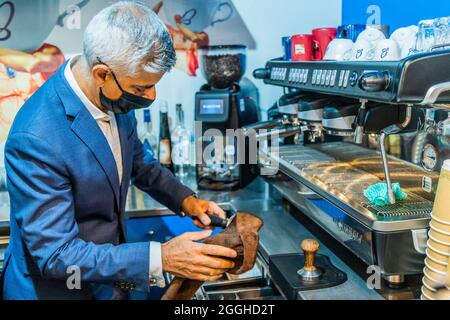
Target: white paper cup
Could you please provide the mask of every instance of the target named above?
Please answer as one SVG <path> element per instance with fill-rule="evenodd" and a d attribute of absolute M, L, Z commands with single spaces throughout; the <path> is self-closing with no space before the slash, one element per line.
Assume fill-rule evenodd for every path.
<path fill-rule="evenodd" d="M 450 223 L 444 221 L 436 218 L 431 220 L 430 225 L 432 224 L 433 225 L 435 229 L 439 230 L 443 233 L 450 235 Z M 440 222 L 441 221 L 443 222 Z"/>
<path fill-rule="evenodd" d="M 450 231 L 448 230 L 447 229 L 448 226 L 441 224 L 435 220 L 431 220 L 430 223 L 430 227 L 431 229 L 436 231 L 444 235 L 449 236 L 450 236 Z"/>
<path fill-rule="evenodd" d="M 427 256 L 433 258 L 433 260 L 442 262 L 450 260 L 449 259 L 449 253 L 446 251 L 441 251 L 434 248 L 432 244 L 430 244 L 426 250 L 427 250 Z"/>
<path fill-rule="evenodd" d="M 422 286 L 421 290 L 422 294 L 425 298 L 425 300 L 436 300 L 435 295 L 435 293 L 429 290 L 424 286 Z"/>
<path fill-rule="evenodd" d="M 435 228 L 434 225 L 433 226 L 430 222 L 430 229 L 429 234 L 435 239 L 444 243 L 450 243 L 450 234 L 446 233 L 445 232 Z"/>
<path fill-rule="evenodd" d="M 432 212 L 434 217 L 440 220 L 445 222 L 450 221 L 450 196 L 449 198 L 450 190 L 450 160 L 446 160 L 443 165 L 441 171 L 437 189 L 433 208 Z M 445 241 L 450 243 L 450 241 Z"/>
<path fill-rule="evenodd" d="M 439 290 L 434 297 L 436 297 L 436 300 L 450 300 L 450 290 L 448 289 L 446 290 L 442 289 L 444 290 Z"/>
<path fill-rule="evenodd" d="M 424 276 L 422 279 L 422 283 L 427 286 L 428 289 L 434 292 L 435 292 L 439 291 L 437 290 L 443 288 L 443 284 L 438 282 L 436 282 L 424 275 Z M 450 286 L 446 284 L 445 288 L 450 290 Z"/>
<path fill-rule="evenodd" d="M 422 284 L 429 290 L 433 292 L 437 292 L 436 288 L 435 290 L 437 284 L 430 280 L 425 276 L 422 279 Z"/>
<path fill-rule="evenodd" d="M 423 270 L 424 275 L 431 281 L 436 284 L 437 288 L 446 284 L 446 277 L 440 274 L 438 274 L 434 272 L 426 267 Z"/>
<path fill-rule="evenodd" d="M 435 239 L 431 236 L 429 234 L 429 239 L 427 242 L 427 247 L 433 246 L 431 247 L 435 248 L 433 249 L 439 252 L 450 252 L 450 244 L 445 243 Z"/>
<path fill-rule="evenodd" d="M 441 224 L 448 226 L 450 226 L 450 221 L 443 220 L 437 217 L 435 217 L 432 213 L 431 216 L 432 220 L 433 220 Z"/>
<path fill-rule="evenodd" d="M 435 266 L 438 264 L 434 264 L 432 267 L 430 259 L 428 259 L 428 256 L 425 260 L 425 264 L 428 269 L 429 270 L 434 273 L 438 275 L 439 275 L 445 279 L 446 279 L 447 273 L 447 269 L 444 265 L 443 267 L 438 267 L 441 265 Z"/>
<path fill-rule="evenodd" d="M 429 256 L 428 256 L 425 261 L 425 265 L 431 269 L 431 270 L 441 272 L 444 274 L 442 275 L 446 275 L 447 271 L 447 264 L 441 261 L 436 259 Z"/>

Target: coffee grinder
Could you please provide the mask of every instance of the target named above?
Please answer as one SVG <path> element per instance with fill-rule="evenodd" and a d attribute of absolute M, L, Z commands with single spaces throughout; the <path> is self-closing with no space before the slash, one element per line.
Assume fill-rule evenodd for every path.
<path fill-rule="evenodd" d="M 256 152 L 251 154 L 250 149 L 251 144 L 249 138 L 242 135 L 238 129 L 259 121 L 257 91 L 253 85 L 245 84 L 241 79 L 246 69 L 246 47 L 242 45 L 229 45 L 225 46 L 209 46 L 200 48 L 201 69 L 207 81 L 196 94 L 195 105 L 195 111 L 196 167 L 197 181 L 199 189 L 220 190 L 234 190 L 247 186 L 258 174 Z M 255 159 L 249 157 L 254 155 Z"/>

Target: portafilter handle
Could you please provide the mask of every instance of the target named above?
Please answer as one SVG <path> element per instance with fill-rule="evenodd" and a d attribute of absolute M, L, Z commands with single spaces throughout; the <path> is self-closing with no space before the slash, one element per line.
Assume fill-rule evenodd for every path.
<path fill-rule="evenodd" d="M 282 118 L 278 119 L 265 121 L 262 121 L 252 124 L 245 126 L 242 128 L 245 134 L 252 132 L 253 130 L 256 131 L 266 129 L 270 129 L 283 125 L 287 122 L 288 122 L 288 119 Z"/>
<path fill-rule="evenodd" d="M 323 273 L 315 266 L 316 256 L 320 246 L 316 240 L 309 239 L 305 239 L 301 244 L 301 248 L 304 254 L 305 260 L 304 267 L 296 273 L 300 276 L 305 280 L 308 281 L 314 280 L 320 277 Z"/>
<path fill-rule="evenodd" d="M 254 78 L 263 80 L 271 78 L 270 77 L 270 73 L 271 73 L 270 69 L 266 68 L 259 68 L 255 70 L 254 70 L 253 74 Z"/>

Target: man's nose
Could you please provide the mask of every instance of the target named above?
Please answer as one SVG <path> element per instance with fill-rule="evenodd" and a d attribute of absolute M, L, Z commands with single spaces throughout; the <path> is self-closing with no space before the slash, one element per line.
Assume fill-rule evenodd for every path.
<path fill-rule="evenodd" d="M 146 91 L 145 96 L 146 98 L 150 99 L 155 100 L 157 95 L 156 90 L 156 88 L 154 87 Z"/>

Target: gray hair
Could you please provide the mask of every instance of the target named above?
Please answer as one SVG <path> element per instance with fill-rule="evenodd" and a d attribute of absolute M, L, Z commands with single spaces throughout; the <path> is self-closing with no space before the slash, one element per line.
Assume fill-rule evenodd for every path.
<path fill-rule="evenodd" d="M 94 17 L 85 30 L 83 45 L 84 54 L 90 68 L 97 64 L 99 59 L 114 70 L 128 76 L 135 76 L 138 71 L 143 70 L 150 73 L 164 73 L 170 71 L 176 62 L 176 56 L 172 40 L 169 32 L 164 24 L 153 10 L 140 2 L 120 1 L 104 9 Z"/>

